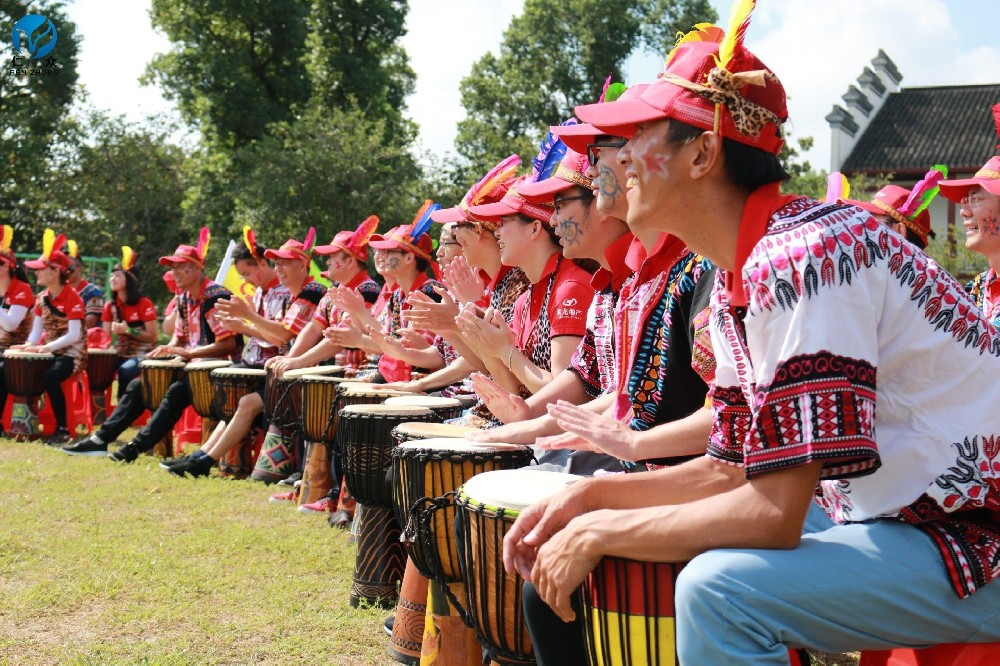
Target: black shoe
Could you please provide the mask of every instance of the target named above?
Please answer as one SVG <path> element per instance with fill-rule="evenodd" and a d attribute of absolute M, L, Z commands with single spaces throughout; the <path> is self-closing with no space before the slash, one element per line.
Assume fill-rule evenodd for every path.
<path fill-rule="evenodd" d="M 212 468 L 215 464 L 215 460 L 206 455 L 192 459 L 185 463 L 175 465 L 169 468 L 170 473 L 181 477 L 188 475 L 193 477 L 208 476 Z"/>
<path fill-rule="evenodd" d="M 185 464 L 193 460 L 194 456 L 192 455 L 184 455 L 177 457 L 163 460 L 159 462 L 159 467 L 169 471 L 173 467 Z"/>
<path fill-rule="evenodd" d="M 72 442 L 72 438 L 67 428 L 61 427 L 56 429 L 52 435 L 43 442 L 49 446 L 57 446 L 61 447 L 69 444 Z"/>
<path fill-rule="evenodd" d="M 294 487 L 295 483 L 303 478 L 301 472 L 295 472 L 288 477 L 277 482 L 279 485 L 283 485 L 291 487 Z"/>
<path fill-rule="evenodd" d="M 95 442 L 91 437 L 87 437 L 76 442 L 61 447 L 61 450 L 68 455 L 83 456 L 106 456 L 107 452 L 107 445 L 102 443 Z"/>
<path fill-rule="evenodd" d="M 383 626 L 386 633 L 391 637 L 394 625 L 395 615 L 387 617 L 384 621 Z"/>
<path fill-rule="evenodd" d="M 140 451 L 131 441 L 115 451 L 107 454 L 108 458 L 115 462 L 120 462 L 129 463 L 133 462 L 138 458 Z"/>
<path fill-rule="evenodd" d="M 328 518 L 328 524 L 332 527 L 340 529 L 350 529 L 352 522 L 352 520 L 349 514 L 345 510 L 341 509 L 330 514 Z"/>

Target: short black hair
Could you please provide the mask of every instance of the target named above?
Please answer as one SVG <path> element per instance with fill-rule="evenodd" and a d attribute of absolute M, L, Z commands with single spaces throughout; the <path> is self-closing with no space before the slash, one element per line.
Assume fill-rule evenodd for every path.
<path fill-rule="evenodd" d="M 245 243 L 238 244 L 233 254 L 233 262 L 243 260 L 254 261 L 252 262 L 264 261 L 264 254 L 267 249 L 263 244 L 256 242 L 254 254 L 250 252 Z"/>
<path fill-rule="evenodd" d="M 768 184 L 787 181 L 790 177 L 780 161 L 779 156 L 724 136 L 723 141 L 723 152 L 725 159 L 725 171 L 731 183 L 749 192 Z M 706 130 L 669 118 L 666 138 L 669 143 L 678 144 L 693 141 Z"/>

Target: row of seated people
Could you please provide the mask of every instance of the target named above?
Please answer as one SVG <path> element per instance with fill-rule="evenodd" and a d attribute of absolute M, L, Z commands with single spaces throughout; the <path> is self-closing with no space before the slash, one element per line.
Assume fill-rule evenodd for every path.
<path fill-rule="evenodd" d="M 473 389 L 482 401 L 465 419 L 483 430 L 473 440 L 535 444 L 549 468 L 584 474 L 610 470 L 642 474 L 598 474 L 524 511 L 505 540 L 504 565 L 527 579 L 526 620 L 541 664 L 585 661 L 574 591 L 602 557 L 688 563 L 677 580 L 677 648 L 681 663 L 783 663 L 789 647 L 809 646 L 832 652 L 906 644 L 996 640 L 993 555 L 997 541 L 993 389 L 982 366 L 997 362 L 995 271 L 989 270 L 966 291 L 920 250 L 931 230 L 926 210 L 909 205 L 935 186 L 961 207 L 970 249 L 999 257 L 1000 170 L 994 157 L 974 179 L 948 181 L 933 173 L 904 197 L 885 189 L 871 202 L 817 201 L 778 194 L 784 92 L 774 74 L 739 44 L 732 71 L 768 73 L 748 91 L 715 95 L 703 74 L 725 70 L 716 41 L 696 40 L 679 45 L 660 81 L 628 90 L 619 100 L 577 108 L 584 121 L 553 127 L 532 175 L 516 179 L 516 157 L 503 161 L 472 188 L 459 206 L 444 210 L 421 209 L 414 223 L 365 239 L 375 250 L 375 266 L 388 285 L 371 301 L 347 276 L 325 294 L 338 317 L 297 314 L 276 323 L 205 281 L 200 250 L 183 245 L 166 261 L 184 293 L 175 339 L 148 355 L 217 358 L 232 354 L 241 333 L 274 345 L 274 371 L 315 364 L 345 348 L 367 350 L 369 376 L 397 388 L 448 393 Z M 205 448 L 168 466 L 176 474 L 204 475 L 263 408 L 259 394 Z M 145 427 L 111 458 L 130 462 L 162 436 L 190 400 L 180 383 Z M 260 256 L 248 242 L 247 280 L 272 257 L 289 294 L 303 292 L 289 266 L 308 264 L 309 242 L 290 241 Z M 446 239 L 462 250 L 437 282 L 425 273 L 432 261 L 428 221 L 452 224 Z M 107 427 L 67 449 L 104 454 L 129 414 L 129 388 Z M 276 478 L 292 473 L 287 449 L 266 462 Z"/>

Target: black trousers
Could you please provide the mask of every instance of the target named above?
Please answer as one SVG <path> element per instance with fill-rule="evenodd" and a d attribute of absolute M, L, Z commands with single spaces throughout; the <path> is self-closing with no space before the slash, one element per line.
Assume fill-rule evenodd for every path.
<path fill-rule="evenodd" d="M 73 375 L 76 360 L 67 356 L 56 356 L 54 360 L 42 373 L 42 378 L 45 391 L 52 409 L 57 428 L 67 428 L 66 399 L 62 390 L 61 383 Z M 6 398 L 6 388 L 4 384 L 4 401 Z"/>
<path fill-rule="evenodd" d="M 525 620 L 532 643 L 535 658 L 539 666 L 571 666 L 587 664 L 584 629 L 579 589 L 571 596 L 572 606 L 576 614 L 576 620 L 568 623 L 559 618 L 539 596 L 533 584 L 525 582 L 522 588 L 522 603 L 525 616 Z"/>
<path fill-rule="evenodd" d="M 191 405 L 191 395 L 186 381 L 177 381 L 169 386 L 162 401 L 147 423 L 132 440 L 132 444 L 140 451 L 146 451 L 151 449 L 168 434 L 180 418 L 184 410 Z M 142 383 L 140 377 L 131 381 L 114 411 L 106 420 L 97 433 L 101 440 L 107 443 L 115 441 L 145 410 L 142 394 Z"/>

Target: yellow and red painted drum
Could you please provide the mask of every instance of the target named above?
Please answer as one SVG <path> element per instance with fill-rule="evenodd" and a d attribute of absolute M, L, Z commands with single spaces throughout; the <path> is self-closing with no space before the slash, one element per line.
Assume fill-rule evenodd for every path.
<path fill-rule="evenodd" d="M 678 564 L 642 562 L 614 557 L 605 557 L 599 562 L 582 586 L 583 612 L 588 658 L 590 666 L 612 665 L 633 666 L 676 666 L 674 595 L 675 580 L 683 565 Z"/>
<path fill-rule="evenodd" d="M 478 474 L 501 469 L 510 470 L 528 466 L 534 457 L 530 447 L 510 444 L 481 444 L 456 438 L 437 438 L 405 442 L 393 449 L 393 490 L 397 519 L 403 528 L 408 552 L 421 574 L 438 581 L 459 583 L 462 579 L 458 561 L 458 550 L 453 529 L 455 518 L 454 494 L 460 487 Z"/>
<path fill-rule="evenodd" d="M 534 663 L 532 645 L 523 619 L 521 599 L 523 580 L 518 574 L 507 574 L 502 563 L 503 539 L 522 510 L 549 496 L 557 493 L 582 478 L 573 474 L 527 469 L 491 471 L 475 476 L 461 487 L 455 501 L 458 506 L 456 528 L 459 537 L 469 618 L 490 658 L 501 663 L 512 664 Z"/>
<path fill-rule="evenodd" d="M 140 362 L 140 369 L 142 385 L 142 395 L 146 408 L 153 412 L 159 407 L 170 385 L 182 379 L 184 375 L 185 362 L 174 359 L 146 359 Z"/>
<path fill-rule="evenodd" d="M 414 440 L 422 440 L 434 438 L 464 438 L 467 433 L 478 429 L 476 428 L 455 424 L 414 422 L 400 424 L 393 431 L 393 436 L 399 444 Z"/>
<path fill-rule="evenodd" d="M 266 377 L 265 369 L 259 368 L 224 367 L 213 370 L 210 375 L 213 392 L 213 397 L 211 409 L 213 419 L 227 422 L 231 420 L 238 408 L 241 399 L 247 395 L 261 391 L 265 387 Z"/>
<path fill-rule="evenodd" d="M 330 365 L 288 370 L 278 379 L 268 368 L 266 376 L 265 399 L 265 417 L 270 425 L 285 430 L 298 430 L 301 400 L 301 392 L 298 379 L 306 375 L 326 375 L 335 376 L 343 374 L 343 366 Z"/>
<path fill-rule="evenodd" d="M 443 397 L 423 395 L 409 395 L 407 396 L 399 396 L 387 398 L 384 404 L 393 405 L 418 406 L 430 408 L 438 414 L 442 421 L 459 418 L 463 410 L 462 403 L 456 399 Z"/>
<path fill-rule="evenodd" d="M 213 419 L 213 404 L 215 396 L 211 375 L 214 370 L 231 367 L 232 362 L 227 360 L 199 360 L 190 362 L 185 367 L 185 376 L 191 395 L 192 407 L 198 415 L 205 419 Z"/>
<path fill-rule="evenodd" d="M 335 441 L 338 405 L 338 387 L 343 383 L 343 379 L 322 375 L 304 375 L 299 380 L 302 395 L 301 412 L 301 429 L 306 440 L 312 442 L 321 442 L 332 447 Z"/>

